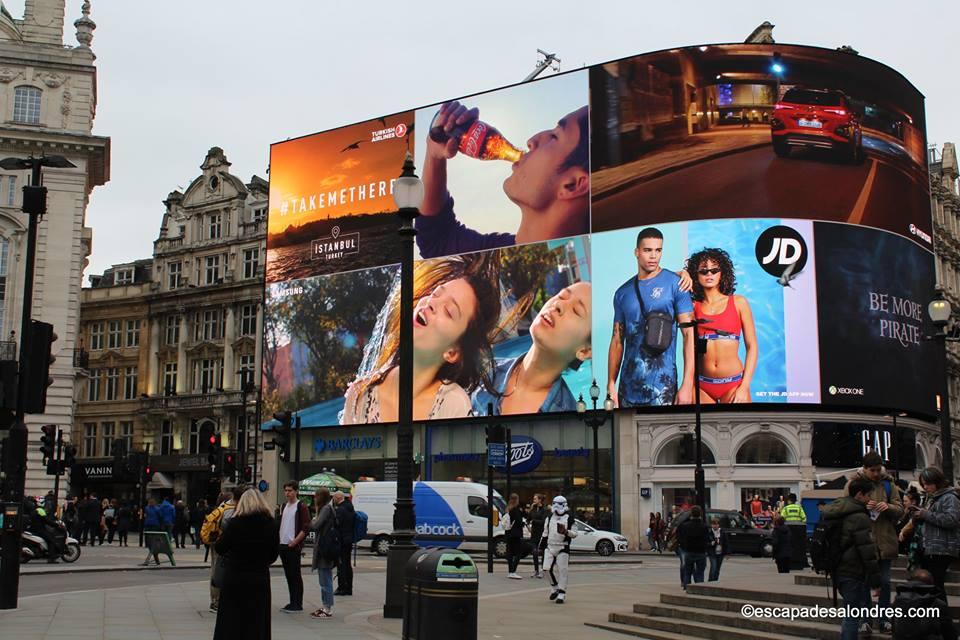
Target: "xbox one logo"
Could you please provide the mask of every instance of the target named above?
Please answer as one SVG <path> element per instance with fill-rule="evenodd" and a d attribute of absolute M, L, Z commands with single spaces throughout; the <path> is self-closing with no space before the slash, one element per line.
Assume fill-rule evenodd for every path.
<path fill-rule="evenodd" d="M 831 385 L 828 389 L 830 395 L 836 395 L 839 389 L 835 386 Z"/>

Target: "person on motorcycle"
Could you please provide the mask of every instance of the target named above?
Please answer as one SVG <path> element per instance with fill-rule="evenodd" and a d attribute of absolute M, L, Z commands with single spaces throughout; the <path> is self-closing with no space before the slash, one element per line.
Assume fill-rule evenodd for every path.
<path fill-rule="evenodd" d="M 29 495 L 24 502 L 24 513 L 28 518 L 27 530 L 42 538 L 47 543 L 47 563 L 56 563 L 58 558 L 63 554 L 64 548 L 55 532 L 59 528 L 59 524 L 53 516 L 47 513 L 45 509 L 37 504 L 37 500 Z"/>

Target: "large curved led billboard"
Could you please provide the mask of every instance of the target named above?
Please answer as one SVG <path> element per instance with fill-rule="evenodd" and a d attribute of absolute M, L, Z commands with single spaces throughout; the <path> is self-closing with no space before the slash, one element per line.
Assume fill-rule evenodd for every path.
<path fill-rule="evenodd" d="M 594 380 L 623 407 L 671 407 L 694 401 L 694 359 L 698 357 L 702 403 L 785 403 L 902 409 L 931 415 L 935 410 L 928 323 L 923 310 L 935 286 L 922 95 L 892 68 L 850 53 L 801 46 L 736 44 L 691 47 L 647 54 L 375 119 L 272 145 L 263 374 L 266 409 L 298 409 L 304 426 L 396 422 L 398 377 L 398 223 L 391 190 L 407 153 L 412 154 L 426 190 L 417 227 L 414 312 L 415 418 L 421 420 L 571 411 Z M 701 334 L 704 353 L 695 354 L 694 330 Z"/>

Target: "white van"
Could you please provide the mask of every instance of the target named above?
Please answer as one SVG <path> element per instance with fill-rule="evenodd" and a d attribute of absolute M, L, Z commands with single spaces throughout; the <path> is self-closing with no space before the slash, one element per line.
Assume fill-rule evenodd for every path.
<path fill-rule="evenodd" d="M 414 482 L 414 497 L 416 518 L 417 544 L 421 546 L 445 546 L 471 551 L 485 551 L 486 547 L 488 505 L 486 485 L 468 482 L 431 482 Z M 368 518 L 368 533 L 366 539 L 357 543 L 360 548 L 370 548 L 379 555 L 387 556 L 393 524 L 394 506 L 396 499 L 396 481 L 357 482 L 352 489 L 354 510 L 365 512 Z M 500 515 L 504 513 L 506 505 L 499 493 L 494 492 L 494 525 L 495 553 L 497 557 L 506 557 L 506 543 Z"/>

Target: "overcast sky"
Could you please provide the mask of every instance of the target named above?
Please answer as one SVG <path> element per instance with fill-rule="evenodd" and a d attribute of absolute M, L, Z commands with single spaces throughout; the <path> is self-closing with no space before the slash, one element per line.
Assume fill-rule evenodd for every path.
<path fill-rule="evenodd" d="M 98 24 L 92 47 L 98 59 L 99 101 L 94 133 L 112 138 L 111 181 L 93 192 L 86 221 L 93 229 L 93 253 L 85 276 L 116 264 L 150 256 L 168 192 L 189 185 L 210 146 L 221 146 L 232 163 L 231 171 L 246 182 L 255 173 L 266 178 L 269 143 L 518 81 L 533 69 L 537 48 L 558 52 L 564 71 L 646 51 L 692 44 L 742 41 L 761 21 L 771 21 L 777 42 L 835 47 L 845 44 L 904 73 L 926 97 L 929 142 L 960 141 L 960 80 L 960 2 L 948 0 L 803 3 L 719 2 L 654 3 L 647 1 L 536 2 L 493 0 L 473 3 L 428 1 L 214 0 L 94 0 L 91 17 Z M 65 44 L 76 45 L 73 21 L 80 16 L 81 0 L 68 0 Z M 3 0 L 14 17 L 22 17 L 23 0 Z"/>

